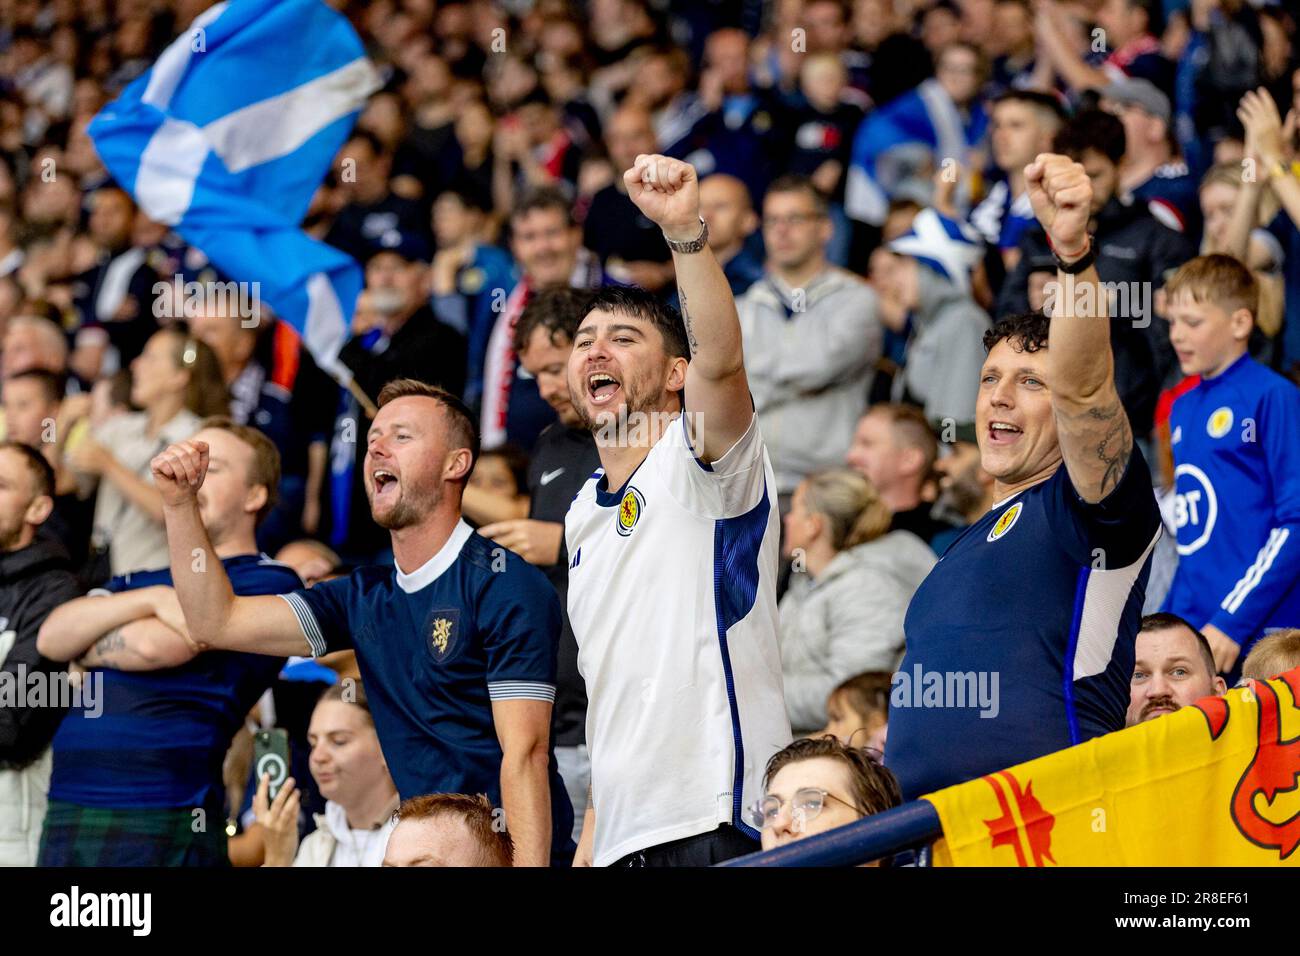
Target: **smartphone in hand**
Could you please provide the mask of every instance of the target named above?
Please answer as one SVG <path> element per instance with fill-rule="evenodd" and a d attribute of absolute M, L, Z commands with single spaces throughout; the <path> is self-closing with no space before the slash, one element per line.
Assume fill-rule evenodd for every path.
<path fill-rule="evenodd" d="M 256 781 L 260 784 L 263 775 L 269 775 L 268 801 L 274 800 L 284 782 L 289 777 L 290 761 L 290 745 L 287 731 L 279 728 L 258 731 L 254 736 L 254 750 L 253 757 Z"/>

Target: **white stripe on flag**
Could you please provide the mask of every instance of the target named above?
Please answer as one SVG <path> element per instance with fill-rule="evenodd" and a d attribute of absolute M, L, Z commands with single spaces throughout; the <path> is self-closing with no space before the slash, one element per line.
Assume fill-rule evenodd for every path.
<path fill-rule="evenodd" d="M 381 86 L 374 68 L 364 56 L 350 63 L 281 94 L 250 105 L 207 124 L 204 128 L 205 135 L 230 172 L 235 173 L 290 154 L 325 127 L 362 107 L 367 97 Z"/>
<path fill-rule="evenodd" d="M 352 372 L 336 359 L 342 347 L 349 324 L 328 275 L 322 272 L 310 275 L 306 282 L 308 305 L 305 327 L 304 341 L 322 369 L 345 385 L 352 379 Z"/>
<path fill-rule="evenodd" d="M 173 226 L 179 223 L 192 201 L 196 180 L 209 153 L 209 147 L 202 130 L 193 124 L 169 118 L 155 131 L 141 155 L 135 186 L 135 198 L 147 215 L 156 221 Z"/>
<path fill-rule="evenodd" d="M 193 54 L 193 41 L 196 30 L 203 29 L 223 13 L 228 6 L 228 2 L 221 2 L 211 7 L 193 20 L 189 28 L 172 42 L 162 53 L 150 71 L 148 84 L 141 98 L 142 103 L 152 105 L 165 112 L 169 107 L 175 91 L 186 71 Z"/>
<path fill-rule="evenodd" d="M 847 215 L 852 219 L 872 225 L 881 225 L 887 216 L 888 208 L 888 199 L 881 188 L 864 169 L 855 165 L 849 168 L 846 178 L 845 210 Z"/>

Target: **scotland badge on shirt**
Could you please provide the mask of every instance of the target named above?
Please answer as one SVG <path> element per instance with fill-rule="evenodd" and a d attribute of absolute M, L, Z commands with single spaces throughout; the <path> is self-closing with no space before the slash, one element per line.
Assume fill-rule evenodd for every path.
<path fill-rule="evenodd" d="M 429 649 L 435 661 L 441 662 L 455 651 L 461 635 L 459 608 L 443 608 L 432 610 L 427 631 Z"/>
<path fill-rule="evenodd" d="M 645 508 L 645 500 L 641 492 L 634 487 L 629 486 L 621 501 L 617 515 L 617 530 L 620 535 L 625 537 L 631 535 Z"/>
<path fill-rule="evenodd" d="M 1215 410 L 1207 421 L 1207 434 L 1213 438 L 1223 438 L 1232 427 L 1234 416 L 1231 408 L 1226 405 Z"/>

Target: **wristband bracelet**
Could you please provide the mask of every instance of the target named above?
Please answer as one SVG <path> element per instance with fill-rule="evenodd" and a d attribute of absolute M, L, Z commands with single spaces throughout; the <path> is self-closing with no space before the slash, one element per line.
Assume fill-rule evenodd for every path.
<path fill-rule="evenodd" d="M 1049 237 L 1048 244 L 1060 272 L 1070 275 L 1078 275 L 1094 264 L 1096 260 L 1096 247 L 1094 238 L 1089 234 L 1083 250 L 1064 256 L 1056 250 Z"/>
<path fill-rule="evenodd" d="M 665 233 L 664 238 L 667 245 L 672 252 L 682 254 L 691 254 L 699 252 L 707 246 L 708 232 L 707 222 L 700 216 L 701 231 L 695 239 L 687 241 L 679 241 L 669 238 Z"/>

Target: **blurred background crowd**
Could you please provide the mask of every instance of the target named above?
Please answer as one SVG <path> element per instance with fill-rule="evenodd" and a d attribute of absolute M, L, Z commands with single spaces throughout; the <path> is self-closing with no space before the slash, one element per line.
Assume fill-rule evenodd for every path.
<path fill-rule="evenodd" d="M 364 562 L 391 562 L 387 534 L 371 522 L 360 478 L 368 407 L 386 381 L 415 376 L 461 396 L 479 418 L 485 452 L 464 500 L 466 518 L 564 584 L 566 566 L 547 474 L 596 461 L 568 400 L 562 361 L 584 290 L 634 283 L 676 302 L 672 259 L 657 226 L 638 214 L 621 181 L 639 153 L 665 153 L 696 166 L 709 240 L 736 294 L 753 397 L 776 474 L 793 572 L 781 602 L 786 698 L 795 731 L 862 732 L 882 747 L 888 675 L 903 653 L 902 619 L 911 595 L 949 541 L 993 503 L 972 432 L 984 333 L 998 315 L 1044 305 L 1056 262 L 1029 208 L 1022 168 L 1042 151 L 1062 152 L 1083 163 L 1093 181 L 1099 276 L 1115 287 L 1112 341 L 1122 402 L 1166 496 L 1173 482 L 1166 427 L 1172 398 L 1189 387 L 1171 350 L 1160 288 L 1166 276 L 1199 253 L 1229 253 L 1249 265 L 1261 289 L 1250 353 L 1286 376 L 1300 369 L 1300 194 L 1296 187 L 1300 82 L 1292 5 L 1225 0 L 388 0 L 333 4 L 352 20 L 383 80 L 313 201 L 303 228 L 364 264 L 365 283 L 341 357 L 358 387 L 341 389 L 251 288 L 217 296 L 201 291 L 231 281 L 167 227 L 149 220 L 106 174 L 87 132 L 91 120 L 209 5 L 202 0 L 0 0 L 0 374 L 5 439 L 34 448 L 52 468 L 54 509 L 39 534 L 61 545 L 81 590 L 169 562 L 160 501 L 149 480 L 149 459 L 214 414 L 263 431 L 281 454 L 276 502 L 257 530 L 258 548 L 289 563 L 309 585 Z M 355 665 L 290 664 L 254 723 L 286 725 L 303 741 L 318 719 L 364 738 L 365 788 L 344 798 L 377 820 L 395 799 L 362 705 L 318 696 Z M 584 699 L 566 632 L 555 730 L 557 747 L 581 747 Z M 227 760 L 230 817 L 253 821 L 246 732 Z M 314 745 L 301 747 L 304 833 L 326 804 L 304 763 Z M 1147 606 L 1158 608 L 1174 566 L 1172 542 L 1154 564 Z M 383 841 L 348 858 L 375 863 Z M 242 861 L 263 860 L 265 840 Z"/>

